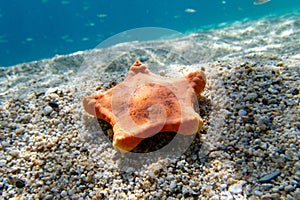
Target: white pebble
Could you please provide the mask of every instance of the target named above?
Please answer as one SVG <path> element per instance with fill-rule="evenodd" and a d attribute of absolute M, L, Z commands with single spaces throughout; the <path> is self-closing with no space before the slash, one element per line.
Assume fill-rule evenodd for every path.
<path fill-rule="evenodd" d="M 53 93 L 54 93 L 59 89 L 57 88 L 49 88 L 46 92 L 47 95 Z"/>
<path fill-rule="evenodd" d="M 67 192 L 65 190 L 60 193 L 61 197 L 66 197 L 67 196 Z"/>
<path fill-rule="evenodd" d="M 8 147 L 9 145 L 9 143 L 5 141 L 2 141 L 1 144 L 3 147 Z"/>
<path fill-rule="evenodd" d="M 176 188 L 177 184 L 176 185 L 176 181 L 171 181 L 170 186 L 171 191 L 172 190 Z"/>
<path fill-rule="evenodd" d="M 171 180 L 174 179 L 174 175 L 170 174 L 167 176 L 167 180 Z"/>
<path fill-rule="evenodd" d="M 242 193 L 243 187 L 243 185 L 246 183 L 243 181 L 236 183 L 230 186 L 229 189 L 230 192 L 235 194 L 239 194 Z"/>
<path fill-rule="evenodd" d="M 1 167 L 5 166 L 7 161 L 5 160 L 0 160 L 0 167 Z"/>
<path fill-rule="evenodd" d="M 277 94 L 278 92 L 279 91 L 273 88 L 268 88 L 267 91 L 272 94 Z"/>
<path fill-rule="evenodd" d="M 73 194 L 74 196 L 74 191 L 75 190 L 71 189 L 68 191 L 68 195 L 72 196 Z"/>
<path fill-rule="evenodd" d="M 48 115 L 49 114 L 53 111 L 52 107 L 48 106 L 47 105 L 44 109 L 44 115 Z"/>

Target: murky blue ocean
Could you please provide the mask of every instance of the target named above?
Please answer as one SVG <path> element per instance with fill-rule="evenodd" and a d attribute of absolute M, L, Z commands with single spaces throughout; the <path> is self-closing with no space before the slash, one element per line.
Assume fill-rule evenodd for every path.
<path fill-rule="evenodd" d="M 271 15 L 279 16 L 291 12 L 300 11 L 300 0 L 273 0 L 266 2 L 260 0 L 242 0 L 154 0 L 150 1 L 142 0 L 132 0 L 128 1 L 116 0 L 87 0 L 83 1 L 61 0 L 28 0 L 24 1 L 16 0 L 2 0 L 0 3 L 0 66 L 10 66 L 20 63 L 52 57 L 57 54 L 66 54 L 78 51 L 94 48 L 102 41 L 120 32 L 134 28 L 147 27 L 159 27 L 172 29 L 184 33 L 206 29 L 210 29 L 217 28 L 220 23 L 231 23 L 235 21 L 252 20 Z"/>

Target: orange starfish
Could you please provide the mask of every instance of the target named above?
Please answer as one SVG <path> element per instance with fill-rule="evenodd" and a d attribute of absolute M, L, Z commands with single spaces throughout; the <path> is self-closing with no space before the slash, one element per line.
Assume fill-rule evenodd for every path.
<path fill-rule="evenodd" d="M 83 98 L 83 104 L 84 108 L 88 113 L 106 121 L 112 125 L 114 134 L 113 139 L 113 146 L 122 152 L 126 152 L 131 150 L 135 147 L 144 139 L 152 136 L 159 132 L 175 132 L 186 135 L 190 135 L 195 133 L 202 128 L 203 122 L 199 115 L 195 111 L 193 107 L 196 100 L 196 94 L 200 94 L 204 90 L 206 83 L 206 79 L 204 73 L 200 71 L 190 73 L 184 78 L 167 78 L 156 75 L 150 72 L 144 64 L 137 60 L 130 68 L 127 78 L 121 83 L 103 93 L 93 95 Z"/>

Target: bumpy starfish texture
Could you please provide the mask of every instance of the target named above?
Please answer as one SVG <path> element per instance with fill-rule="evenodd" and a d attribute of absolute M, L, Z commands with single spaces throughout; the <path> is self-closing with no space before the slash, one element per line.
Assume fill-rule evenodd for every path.
<path fill-rule="evenodd" d="M 122 152 L 127 152 L 133 149 L 144 139 L 152 136 L 159 132 L 175 132 L 186 135 L 190 135 L 195 133 L 202 128 L 203 122 L 198 113 L 196 113 L 193 107 L 196 100 L 196 95 L 201 93 L 204 89 L 206 84 L 206 79 L 203 71 L 198 71 L 190 73 L 184 78 L 167 78 L 156 75 L 149 71 L 146 66 L 137 60 L 130 68 L 127 78 L 119 84 L 103 93 L 96 94 L 83 98 L 83 104 L 84 108 L 88 113 L 106 121 L 112 125 L 114 134 L 113 139 L 113 146 Z"/>

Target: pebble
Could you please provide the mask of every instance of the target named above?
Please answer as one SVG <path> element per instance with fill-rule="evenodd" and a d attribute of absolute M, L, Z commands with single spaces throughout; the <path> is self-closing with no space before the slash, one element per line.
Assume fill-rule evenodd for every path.
<path fill-rule="evenodd" d="M 170 186 L 171 191 L 172 190 L 176 188 L 177 184 L 176 181 L 171 181 Z"/>
<path fill-rule="evenodd" d="M 8 142 L 6 141 L 2 141 L 1 144 L 3 147 L 9 147 L 10 146 Z"/>
<path fill-rule="evenodd" d="M 284 190 L 288 193 L 294 190 L 296 188 L 294 186 L 290 185 L 286 186 L 285 186 Z"/>
<path fill-rule="evenodd" d="M 272 94 L 278 94 L 278 90 L 277 90 L 273 88 L 268 88 L 267 91 Z"/>
<path fill-rule="evenodd" d="M 246 184 L 246 181 L 241 181 L 239 182 L 234 184 L 230 186 L 229 185 L 229 190 L 231 193 L 238 194 L 242 193 L 243 189 L 243 185 Z"/>
<path fill-rule="evenodd" d="M 229 191 L 225 191 L 221 192 L 221 193 L 220 197 L 221 195 L 221 200 L 234 200 L 233 196 L 232 195 Z"/>
<path fill-rule="evenodd" d="M 268 117 L 264 116 L 263 116 L 259 118 L 258 123 L 259 126 L 266 125 L 268 125 L 270 123 L 270 119 Z"/>
<path fill-rule="evenodd" d="M 257 97 L 258 95 L 255 93 L 250 93 L 246 95 L 245 100 L 254 101 Z"/>
<path fill-rule="evenodd" d="M 26 131 L 25 130 L 24 128 L 20 128 L 16 129 L 15 133 L 18 134 L 22 134 Z"/>
<path fill-rule="evenodd" d="M 277 171 L 275 172 L 274 172 L 270 174 L 264 176 L 257 181 L 261 183 L 266 183 L 272 180 L 281 174 L 281 171 Z"/>
<path fill-rule="evenodd" d="M 10 154 L 12 157 L 19 157 L 20 151 L 15 149 L 11 151 Z"/>
<path fill-rule="evenodd" d="M 266 191 L 270 190 L 273 186 L 273 184 L 265 183 L 263 185 L 262 183 L 262 188 Z"/>
<path fill-rule="evenodd" d="M 25 187 L 26 183 L 24 180 L 18 179 L 15 181 L 15 184 L 17 188 L 21 188 Z"/>
<path fill-rule="evenodd" d="M 272 200 L 275 199 L 273 200 L 280 199 L 280 197 L 278 193 L 271 193 L 273 194 L 268 194 L 262 195 L 262 199 L 270 199 Z"/>
<path fill-rule="evenodd" d="M 2 159 L 1 161 L 0 159 L 0 167 L 2 167 L 6 165 L 7 161 Z"/>
<path fill-rule="evenodd" d="M 246 116 L 247 115 L 247 111 L 246 111 L 242 109 L 240 109 L 238 113 L 238 115 L 242 117 L 242 116 Z"/>
<path fill-rule="evenodd" d="M 50 106 L 46 106 L 44 109 L 44 115 L 49 115 L 53 110 L 54 109 Z"/>
<path fill-rule="evenodd" d="M 51 101 L 47 104 L 50 106 L 54 109 L 58 109 L 59 107 L 58 103 L 54 102 L 55 101 Z"/>
<path fill-rule="evenodd" d="M 74 190 L 72 189 L 71 188 L 68 192 L 69 197 L 70 196 L 74 195 Z"/>
<path fill-rule="evenodd" d="M 259 190 L 254 190 L 253 193 L 254 195 L 259 196 L 259 197 L 263 195 L 263 194 L 264 193 Z"/>

